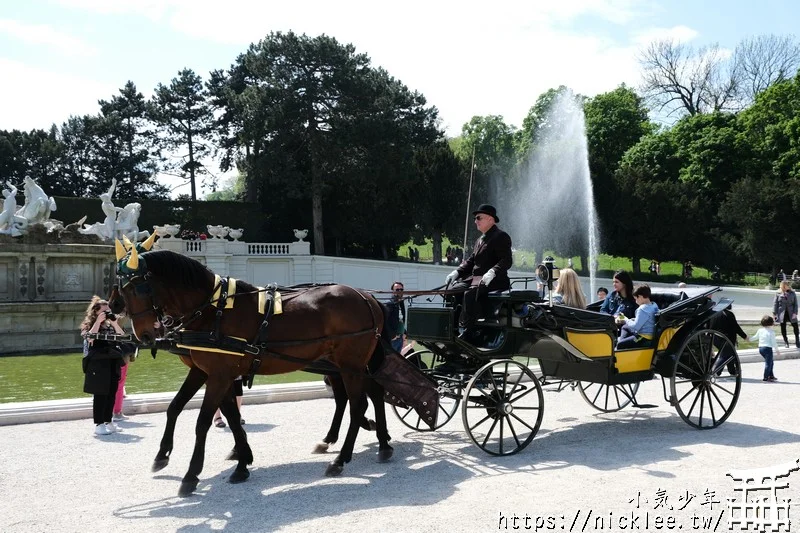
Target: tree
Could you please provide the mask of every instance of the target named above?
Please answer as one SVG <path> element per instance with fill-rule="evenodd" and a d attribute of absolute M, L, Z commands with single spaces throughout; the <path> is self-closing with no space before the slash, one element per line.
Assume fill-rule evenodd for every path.
<path fill-rule="evenodd" d="M 176 175 L 188 179 L 191 186 L 191 200 L 197 201 L 196 178 L 198 174 L 209 174 L 201 161 L 210 154 L 210 147 L 204 142 L 211 132 L 212 120 L 212 113 L 206 101 L 207 93 L 201 78 L 190 69 L 184 69 L 179 72 L 178 77 L 173 78 L 169 86 L 158 84 L 148 109 L 148 115 L 158 127 L 156 141 L 163 151 L 169 153 L 163 170 L 171 173 L 180 172 Z"/>
<path fill-rule="evenodd" d="M 117 181 L 117 198 L 149 197 L 157 197 L 166 195 L 166 187 L 157 183 L 155 177 L 157 166 L 154 156 L 159 155 L 154 142 L 154 131 L 146 116 L 146 104 L 143 96 L 132 81 L 128 81 L 124 87 L 110 101 L 100 100 L 101 113 L 93 128 L 94 146 L 96 153 L 94 175 L 108 184 L 115 177 Z"/>
<path fill-rule="evenodd" d="M 527 115 L 523 120 L 521 129 L 514 132 L 514 145 L 518 160 L 523 161 L 526 159 L 537 139 L 542 133 L 549 129 L 558 126 L 554 124 L 548 124 L 547 120 L 550 115 L 550 110 L 554 101 L 559 94 L 569 91 L 567 87 L 562 85 L 555 89 L 549 89 L 538 97 L 536 102 L 529 110 Z"/>
<path fill-rule="evenodd" d="M 728 62 L 717 44 L 696 49 L 692 46 L 667 39 L 652 42 L 640 56 L 639 61 L 643 71 L 642 90 L 646 96 L 659 111 L 667 111 L 669 116 L 674 113 L 694 115 L 714 111 L 734 110 L 740 107 L 740 89 L 736 66 Z"/>
<path fill-rule="evenodd" d="M 737 45 L 734 55 L 734 63 L 738 69 L 737 74 L 743 94 L 749 103 L 754 101 L 757 95 L 772 85 L 781 81 L 792 78 L 800 68 L 800 46 L 794 36 L 780 36 L 769 34 L 745 39 Z"/>

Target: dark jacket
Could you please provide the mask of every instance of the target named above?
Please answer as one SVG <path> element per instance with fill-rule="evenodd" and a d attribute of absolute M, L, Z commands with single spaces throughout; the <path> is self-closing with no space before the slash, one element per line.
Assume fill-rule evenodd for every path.
<path fill-rule="evenodd" d="M 392 300 L 384 304 L 387 310 L 385 321 L 385 326 L 389 334 L 391 339 L 398 335 L 402 335 L 405 331 L 405 323 L 406 311 L 404 299 L 399 301 L 392 299 Z"/>
<path fill-rule="evenodd" d="M 496 275 L 491 284 L 491 290 L 503 290 L 509 288 L 510 284 L 507 272 L 512 264 L 512 244 L 510 236 L 495 225 L 484 235 L 476 241 L 472 254 L 457 268 L 459 279 L 472 278 L 472 285 L 477 285 L 483 275 L 490 269 L 494 269 Z"/>
<path fill-rule="evenodd" d="M 123 364 L 123 354 L 113 342 L 97 339 L 89 348 L 88 354 L 83 361 L 85 369 L 84 392 L 91 394 L 109 394 L 111 390 L 110 385 L 113 376 L 119 381 Z"/>
<path fill-rule="evenodd" d="M 722 312 L 714 316 L 709 322 L 709 327 L 720 332 L 728 338 L 735 347 L 737 343 L 737 335 L 747 340 L 747 335 L 740 326 L 733 312 L 727 309 Z"/>

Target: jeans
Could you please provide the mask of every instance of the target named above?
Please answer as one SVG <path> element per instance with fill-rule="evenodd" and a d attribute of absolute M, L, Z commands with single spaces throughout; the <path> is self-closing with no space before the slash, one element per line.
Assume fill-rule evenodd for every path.
<path fill-rule="evenodd" d="M 765 360 L 764 380 L 774 376 L 773 373 L 773 349 L 770 347 L 759 347 L 759 352 Z"/>

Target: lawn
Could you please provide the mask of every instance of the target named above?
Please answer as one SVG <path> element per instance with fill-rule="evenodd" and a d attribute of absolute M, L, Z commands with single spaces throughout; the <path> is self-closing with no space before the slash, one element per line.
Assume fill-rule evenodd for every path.
<path fill-rule="evenodd" d="M 82 391 L 84 376 L 81 369 L 81 353 L 69 353 L 56 355 L 40 355 L 0 357 L 0 403 L 77 398 L 89 396 Z M 126 386 L 128 394 L 177 391 L 189 370 L 177 357 L 167 352 L 160 352 L 154 361 L 147 352 L 130 365 Z M 322 380 L 319 375 L 302 372 L 270 376 L 256 376 L 254 384 L 272 384 Z"/>
<path fill-rule="evenodd" d="M 682 263 L 677 261 L 661 262 L 661 272 L 660 276 L 651 275 L 648 270 L 651 260 L 642 258 L 640 262 L 641 273 L 636 276 L 637 280 L 647 280 L 671 282 L 676 282 L 682 279 Z M 612 256 L 605 254 L 600 254 L 598 260 L 598 271 L 600 276 L 609 277 L 618 270 L 632 271 L 632 263 L 630 258 Z M 514 261 L 512 269 L 533 271 L 536 265 L 540 262 L 533 251 L 514 249 L 513 256 Z M 433 262 L 432 242 L 428 239 L 423 245 L 417 245 L 410 241 L 399 247 L 398 258 L 402 260 L 408 260 L 408 246 L 418 248 L 420 262 Z M 767 274 L 747 273 L 742 280 L 724 280 L 723 283 L 764 287 L 769 283 Z M 710 270 L 694 264 L 692 283 L 712 283 Z M 555 260 L 557 266 L 564 269 L 568 264 L 569 258 L 559 256 L 550 250 L 543 253 L 552 256 Z M 573 267 L 583 276 L 583 266 L 580 257 L 576 256 L 571 258 L 573 262 Z M 448 247 L 453 245 L 448 239 L 443 238 L 442 246 L 443 254 Z M 462 243 L 456 243 L 457 247 Z"/>

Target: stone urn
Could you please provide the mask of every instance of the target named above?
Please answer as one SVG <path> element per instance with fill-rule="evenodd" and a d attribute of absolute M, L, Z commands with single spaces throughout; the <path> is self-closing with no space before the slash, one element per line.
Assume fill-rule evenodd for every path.
<path fill-rule="evenodd" d="M 208 234 L 212 237 L 216 239 L 223 239 L 227 235 L 229 228 L 225 226 L 219 225 L 207 225 Z"/>
<path fill-rule="evenodd" d="M 242 237 L 244 230 L 245 229 L 239 228 L 235 229 L 231 228 L 228 233 L 228 234 L 234 241 L 238 241 L 238 239 Z"/>
<path fill-rule="evenodd" d="M 155 234 L 162 238 L 170 238 L 174 237 L 178 235 L 180 231 L 180 225 L 172 224 L 166 224 L 162 226 L 153 226 Z"/>

